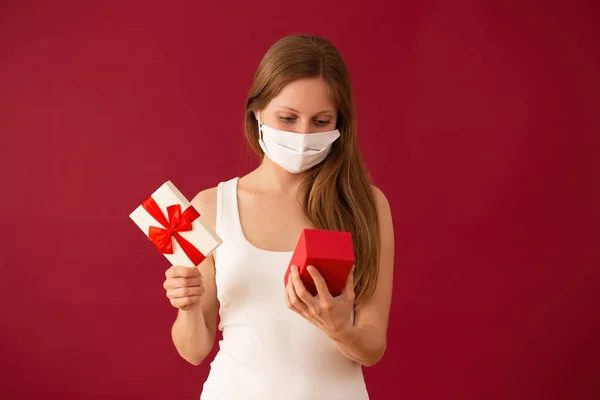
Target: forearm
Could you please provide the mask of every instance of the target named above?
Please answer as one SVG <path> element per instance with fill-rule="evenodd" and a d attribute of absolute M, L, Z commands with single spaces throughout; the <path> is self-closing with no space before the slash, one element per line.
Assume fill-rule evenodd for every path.
<path fill-rule="evenodd" d="M 172 340 L 179 354 L 187 361 L 194 365 L 199 365 L 210 352 L 214 343 L 214 339 L 213 335 L 207 327 L 205 321 L 201 307 L 197 307 L 188 311 L 179 310 L 177 318 L 172 327 Z"/>
<path fill-rule="evenodd" d="M 341 352 L 350 359 L 365 366 L 371 366 L 375 364 L 382 358 L 386 348 L 386 339 L 385 334 L 375 327 L 361 327 L 349 326 L 332 335 L 332 338 Z"/>

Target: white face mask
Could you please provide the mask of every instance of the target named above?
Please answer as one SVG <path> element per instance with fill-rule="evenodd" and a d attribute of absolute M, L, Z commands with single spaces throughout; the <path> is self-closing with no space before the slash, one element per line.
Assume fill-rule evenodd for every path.
<path fill-rule="evenodd" d="M 303 134 L 292 132 L 278 130 L 265 125 L 261 122 L 260 115 L 258 111 L 259 145 L 264 152 L 272 161 L 291 173 L 299 173 L 307 170 L 323 161 L 328 155 L 331 149 L 332 143 L 339 138 L 340 134 L 337 129 L 332 131 L 319 133 Z"/>

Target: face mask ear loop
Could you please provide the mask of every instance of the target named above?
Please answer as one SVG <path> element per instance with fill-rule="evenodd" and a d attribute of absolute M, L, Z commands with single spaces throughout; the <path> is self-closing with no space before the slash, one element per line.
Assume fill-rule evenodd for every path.
<path fill-rule="evenodd" d="M 263 137 L 262 129 L 261 129 L 263 124 L 262 123 L 260 116 L 260 111 L 257 111 L 257 119 L 258 127 L 259 139 L 262 139 Z"/>

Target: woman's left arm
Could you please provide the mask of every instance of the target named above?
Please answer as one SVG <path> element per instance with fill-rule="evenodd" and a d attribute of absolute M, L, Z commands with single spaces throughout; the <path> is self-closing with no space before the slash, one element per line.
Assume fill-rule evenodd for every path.
<path fill-rule="evenodd" d="M 289 308 L 295 311 L 323 330 L 336 344 L 341 352 L 350 359 L 365 366 L 373 366 L 384 356 L 387 344 L 387 329 L 391 304 L 393 277 L 394 247 L 394 233 L 390 206 L 384 195 L 379 189 L 375 189 L 380 223 L 381 241 L 380 262 L 376 288 L 372 296 L 355 310 L 354 325 L 349 317 L 354 304 L 353 273 L 350 273 L 344 290 L 340 296 L 332 297 L 323 278 L 313 266 L 308 268 L 318 290 L 319 294 L 313 297 L 305 288 L 296 270 L 293 271 L 285 294 L 285 298 Z"/>
<path fill-rule="evenodd" d="M 393 279 L 394 247 L 394 233 L 391 212 L 389 204 L 383 193 L 379 189 L 375 190 L 377 202 L 381 235 L 381 246 L 379 268 L 376 288 L 373 294 L 369 299 L 356 309 L 354 325 L 348 325 L 329 335 L 336 343 L 339 349 L 349 358 L 365 366 L 371 366 L 380 361 L 384 354 L 387 346 L 387 330 L 391 303 Z"/>

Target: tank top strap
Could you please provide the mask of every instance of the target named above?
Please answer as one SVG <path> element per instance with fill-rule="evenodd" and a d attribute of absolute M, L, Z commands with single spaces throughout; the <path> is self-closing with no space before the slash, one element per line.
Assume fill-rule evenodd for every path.
<path fill-rule="evenodd" d="M 236 233 L 236 228 L 238 212 L 237 207 L 237 182 L 239 178 L 235 177 L 227 181 L 221 182 L 217 185 L 216 221 L 216 232 L 222 239 Z"/>

